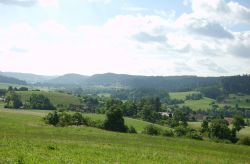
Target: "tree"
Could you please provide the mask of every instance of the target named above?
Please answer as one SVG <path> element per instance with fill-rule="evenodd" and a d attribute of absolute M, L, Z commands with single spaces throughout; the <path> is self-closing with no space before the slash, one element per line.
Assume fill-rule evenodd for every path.
<path fill-rule="evenodd" d="M 39 109 L 54 110 L 55 108 L 51 102 L 50 102 L 49 98 L 41 94 L 32 94 L 31 97 L 30 96 L 28 103 L 29 101 L 29 105 L 28 106 L 33 109 Z"/>
<path fill-rule="evenodd" d="M 21 99 L 19 95 L 12 91 L 11 92 L 10 91 L 6 97 L 5 101 L 7 104 L 6 103 L 5 107 L 10 108 L 14 108 L 18 109 L 19 108 L 23 105 Z"/>
<path fill-rule="evenodd" d="M 244 129 L 245 124 L 244 119 L 239 115 L 235 115 L 233 118 L 233 127 L 234 129 L 235 127 L 236 131 L 240 131 L 243 127 Z"/>
<path fill-rule="evenodd" d="M 113 110 L 107 111 L 106 116 L 106 120 L 104 122 L 104 129 L 112 131 L 124 132 L 128 132 L 127 131 L 128 128 L 125 126 L 123 117 L 122 113 L 120 109 L 117 109 Z"/>
<path fill-rule="evenodd" d="M 203 120 L 202 124 L 201 125 L 201 131 L 202 133 L 210 131 L 209 130 L 209 125 L 207 120 Z"/>
<path fill-rule="evenodd" d="M 75 113 L 74 113 L 72 117 L 72 121 L 74 125 L 78 125 L 76 126 L 86 124 L 86 122 L 84 118 L 81 113 L 77 113 L 79 112 Z"/>
<path fill-rule="evenodd" d="M 50 113 L 44 118 L 46 123 L 51 124 L 55 126 L 58 124 L 59 120 L 59 116 L 56 111 L 54 113 Z"/>
<path fill-rule="evenodd" d="M 228 126 L 228 122 L 226 120 L 222 119 L 215 119 L 213 120 L 212 120 L 210 125 L 209 128 L 209 137 L 211 138 L 226 139 L 231 140 L 231 131 Z"/>

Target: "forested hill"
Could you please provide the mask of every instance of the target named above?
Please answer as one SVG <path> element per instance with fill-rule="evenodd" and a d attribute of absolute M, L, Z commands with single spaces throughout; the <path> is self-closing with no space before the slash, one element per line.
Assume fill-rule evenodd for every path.
<path fill-rule="evenodd" d="M 207 86 L 214 85 L 218 83 L 220 79 L 219 77 L 208 77 L 186 76 L 139 76 L 129 75 L 119 74 L 108 73 L 104 74 L 100 74 L 94 75 L 87 79 L 84 83 L 85 86 L 99 86 L 97 85 L 106 86 L 113 86 L 115 87 L 124 86 L 128 88 L 152 88 L 163 89 L 163 88 L 169 91 L 178 91 L 191 90 L 195 88 Z"/>
<path fill-rule="evenodd" d="M 26 82 L 15 78 L 9 77 L 4 76 L 0 75 L 0 83 L 8 83 L 13 84 L 26 85 L 27 83 Z"/>
<path fill-rule="evenodd" d="M 0 75 L 4 76 L 9 77 L 15 78 L 20 80 L 25 81 L 28 83 L 35 83 L 48 81 L 48 80 L 56 78 L 56 76 L 39 75 L 28 73 L 11 72 L 1 72 L 0 70 Z"/>

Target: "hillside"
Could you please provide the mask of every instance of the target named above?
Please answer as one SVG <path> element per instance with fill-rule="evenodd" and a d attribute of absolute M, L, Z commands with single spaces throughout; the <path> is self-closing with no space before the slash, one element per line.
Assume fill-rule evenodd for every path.
<path fill-rule="evenodd" d="M 0 83 L 7 83 L 11 84 L 26 85 L 27 83 L 25 81 L 17 79 L 18 78 L 9 77 L 0 75 Z"/>
<path fill-rule="evenodd" d="M 9 77 L 12 77 L 20 80 L 25 81 L 29 83 L 34 83 L 47 81 L 51 79 L 56 78 L 56 76 L 53 76 L 39 75 L 27 73 L 10 72 L 0 72 L 0 76 L 1 75 Z"/>
<path fill-rule="evenodd" d="M 75 74 L 67 74 L 56 78 L 41 84 L 42 85 L 51 85 L 55 86 L 55 84 L 63 85 L 79 85 L 84 88 L 92 88 L 97 86 L 110 87 L 116 88 L 121 87 L 133 89 L 136 88 L 149 88 L 164 89 L 170 91 L 174 91 L 191 90 L 198 87 L 202 87 L 216 84 L 220 78 L 218 77 L 208 77 L 186 76 L 141 76 L 121 74 L 107 73 L 103 74 L 97 74 L 90 76 L 86 76 Z"/>
<path fill-rule="evenodd" d="M 55 106 L 59 104 L 66 105 L 66 106 L 70 104 L 80 104 L 80 100 L 76 97 L 75 96 L 64 93 L 57 92 L 53 92 L 49 91 L 50 92 L 44 91 L 17 91 L 17 93 L 21 96 L 21 100 L 24 102 L 26 102 L 32 94 L 42 94 L 48 97 Z"/>
<path fill-rule="evenodd" d="M 65 75 L 54 78 L 45 82 L 45 83 L 50 84 L 59 84 L 63 85 L 61 84 L 68 85 L 79 85 L 83 83 L 88 77 L 88 76 L 81 75 L 77 74 L 65 74 Z"/>
<path fill-rule="evenodd" d="M 45 125 L 41 118 L 45 114 L 38 111 L 34 112 L 30 112 L 7 110 L 0 109 L 0 143 L 1 147 L 0 152 L 0 163 L 75 163 L 100 163 L 167 163 L 165 162 L 178 163 L 185 160 L 185 163 L 248 163 L 250 159 L 250 147 L 244 146 L 192 140 L 181 138 L 155 137 L 139 134 L 126 134 L 110 132 L 88 127 L 66 127 L 62 128 Z"/>

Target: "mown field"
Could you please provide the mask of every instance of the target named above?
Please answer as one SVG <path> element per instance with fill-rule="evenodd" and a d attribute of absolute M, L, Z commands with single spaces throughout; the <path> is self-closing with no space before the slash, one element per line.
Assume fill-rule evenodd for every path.
<path fill-rule="evenodd" d="M 170 92 L 169 95 L 171 99 L 178 99 L 185 100 L 186 98 L 186 96 L 193 94 L 199 93 L 201 92 L 194 91 L 191 91 L 187 92 Z"/>
<path fill-rule="evenodd" d="M 0 109 L 0 163 L 238 163 L 249 163 L 250 159 L 250 147 L 237 145 L 217 143 L 205 141 L 199 141 L 181 138 L 156 137 L 139 134 L 128 134 L 116 133 L 88 127 L 54 127 L 44 124 L 42 117 L 47 111 L 26 111 L 6 110 Z"/>
<path fill-rule="evenodd" d="M 210 108 L 210 104 L 215 101 L 215 100 L 205 97 L 201 98 L 203 99 L 197 100 L 186 100 L 185 103 L 181 104 L 178 105 L 183 106 L 187 106 L 194 110 L 200 110 L 198 109 L 205 110 L 207 109 Z M 201 93 L 196 91 L 195 91 L 192 91 L 188 92 L 170 92 L 169 94 L 172 99 L 178 99 L 185 100 L 187 95 L 190 95 L 196 93 Z"/>
<path fill-rule="evenodd" d="M 250 95 L 242 95 L 230 94 L 223 102 L 219 103 L 216 102 L 216 100 L 205 97 L 199 100 L 186 100 L 185 103 L 178 105 L 182 106 L 184 105 L 189 107 L 193 109 L 193 110 L 197 110 L 199 109 L 204 110 L 212 107 L 209 105 L 213 102 L 215 102 L 221 107 L 226 106 L 224 105 L 235 107 L 237 103 L 238 105 L 238 107 L 245 108 L 249 108 L 250 110 Z M 169 94 L 172 99 L 178 99 L 185 100 L 186 96 L 195 93 L 200 93 L 196 91 L 191 91 L 189 92 L 170 92 Z"/>
<path fill-rule="evenodd" d="M 80 101 L 78 97 L 64 93 L 49 91 L 17 91 L 17 93 L 21 96 L 21 100 L 24 102 L 28 100 L 32 94 L 43 94 L 43 95 L 48 97 L 54 105 L 60 104 L 64 105 L 75 104 L 80 104 Z"/>
<path fill-rule="evenodd" d="M 151 124 L 151 123 L 136 119 L 135 119 L 124 117 L 125 123 L 128 127 L 131 126 L 133 126 L 136 130 L 136 131 L 140 133 L 144 128 L 145 127 L 150 124 Z M 104 121 L 105 117 L 107 117 L 103 114 L 84 114 L 84 116 L 86 116 L 94 120 L 99 120 Z M 169 128 L 155 124 L 153 124 L 157 127 L 164 129 L 169 129 Z"/>

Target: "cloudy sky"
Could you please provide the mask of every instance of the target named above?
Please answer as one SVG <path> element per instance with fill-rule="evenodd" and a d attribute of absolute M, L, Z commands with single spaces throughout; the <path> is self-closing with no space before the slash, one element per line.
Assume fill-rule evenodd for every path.
<path fill-rule="evenodd" d="M 177 0 L 173 1 L 161 0 L 0 0 L 0 71 L 23 72 L 50 75 L 58 75 L 68 73 L 76 73 L 88 75 L 108 72 L 147 75 L 185 75 L 216 76 L 242 74 L 250 73 L 250 0 L 244 0 L 233 1 L 221 0 Z"/>

